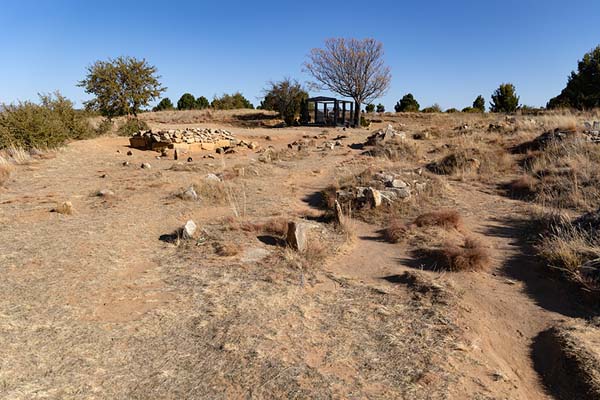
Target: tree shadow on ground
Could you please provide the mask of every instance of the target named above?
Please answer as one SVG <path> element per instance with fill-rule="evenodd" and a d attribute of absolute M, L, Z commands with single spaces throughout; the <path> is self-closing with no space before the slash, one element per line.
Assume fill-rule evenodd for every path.
<path fill-rule="evenodd" d="M 447 271 L 448 269 L 447 260 L 442 251 L 438 249 L 414 249 L 409 252 L 409 257 L 398 258 L 396 261 L 402 265 L 418 270 L 422 270 L 436 272 Z"/>
<path fill-rule="evenodd" d="M 483 233 L 488 236 L 511 239 L 510 244 L 517 247 L 519 251 L 514 255 L 504 261 L 499 270 L 502 275 L 510 279 L 523 282 L 525 286 L 525 292 L 541 307 L 549 311 L 556 312 L 569 317 L 586 317 L 593 313 L 591 309 L 581 302 L 578 289 L 558 274 L 550 270 L 537 255 L 529 238 L 533 234 L 530 221 L 524 218 L 497 218 L 498 225 L 487 224 Z"/>

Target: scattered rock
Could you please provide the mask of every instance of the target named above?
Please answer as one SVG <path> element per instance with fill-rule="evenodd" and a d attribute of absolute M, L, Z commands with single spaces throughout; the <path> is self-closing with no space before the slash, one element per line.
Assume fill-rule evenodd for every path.
<path fill-rule="evenodd" d="M 97 192 L 97 196 L 102 197 L 111 197 L 115 195 L 115 194 L 112 190 L 106 189 L 102 189 Z"/>
<path fill-rule="evenodd" d="M 382 144 L 387 142 L 393 139 L 405 139 L 407 135 L 403 132 L 398 132 L 394 130 L 390 123 L 385 130 L 380 130 L 375 133 L 367 138 L 365 145 L 370 146 L 374 146 L 378 144 Z"/>
<path fill-rule="evenodd" d="M 142 169 L 151 169 L 151 165 L 148 163 L 142 163 L 141 166 Z"/>
<path fill-rule="evenodd" d="M 546 132 L 532 140 L 513 147 L 512 151 L 513 153 L 524 154 L 530 151 L 538 151 L 543 150 L 548 147 L 551 143 L 555 142 L 559 142 L 567 139 L 574 138 L 577 134 L 574 132 L 566 131 L 562 131 L 559 129 L 552 131 Z"/>
<path fill-rule="evenodd" d="M 193 162 L 193 161 L 192 157 L 188 157 L 187 160 L 187 162 Z"/>
<path fill-rule="evenodd" d="M 55 208 L 50 211 L 65 215 L 72 215 L 73 213 L 73 206 L 71 202 L 70 201 L 66 201 L 59 205 Z"/>
<path fill-rule="evenodd" d="M 393 188 L 404 188 L 408 187 L 408 184 L 405 182 L 399 179 L 394 179 L 389 182 L 389 186 Z"/>
<path fill-rule="evenodd" d="M 369 187 L 366 191 L 366 197 L 370 204 L 372 208 L 376 208 L 381 206 L 382 202 L 382 198 L 381 193 L 379 190 Z"/>
<path fill-rule="evenodd" d="M 180 143 L 191 144 L 198 143 L 205 144 L 209 147 L 213 148 L 213 146 L 221 147 L 234 145 L 237 141 L 231 132 L 223 129 L 199 128 L 188 128 L 181 130 L 140 131 L 133 135 L 130 141 L 130 145 L 134 148 L 160 150 L 168 148 Z"/>
<path fill-rule="evenodd" d="M 185 239 L 192 239 L 194 236 L 197 230 L 197 226 L 193 220 L 188 220 L 182 229 L 182 238 Z"/>
<path fill-rule="evenodd" d="M 132 151 L 128 151 L 126 154 L 128 155 L 126 156 L 132 156 L 133 155 Z"/>
<path fill-rule="evenodd" d="M 121 164 L 124 166 L 129 166 L 130 164 L 130 162 L 129 161 L 125 161 Z"/>
<path fill-rule="evenodd" d="M 307 237 L 308 225 L 304 223 L 300 223 L 291 221 L 288 224 L 287 240 L 286 241 L 289 246 L 297 251 L 302 252 L 306 250 L 307 244 Z"/>
<path fill-rule="evenodd" d="M 191 186 L 183 192 L 180 197 L 184 200 L 191 201 L 196 201 L 198 200 L 198 196 L 193 186 Z"/>
<path fill-rule="evenodd" d="M 209 181 L 220 182 L 223 180 L 218 176 L 216 174 L 210 173 L 206 175 L 205 180 Z"/>

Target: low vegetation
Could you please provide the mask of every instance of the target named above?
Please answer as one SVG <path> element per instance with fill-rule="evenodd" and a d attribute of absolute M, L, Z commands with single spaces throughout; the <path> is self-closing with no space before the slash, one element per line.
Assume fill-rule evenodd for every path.
<path fill-rule="evenodd" d="M 39 103 L 27 102 L 0 106 L 0 149 L 12 146 L 27 149 L 45 149 L 58 147 L 70 140 L 91 138 L 97 135 L 88 120 L 88 115 L 73 108 L 73 103 L 56 91 L 54 94 L 40 95 Z"/>

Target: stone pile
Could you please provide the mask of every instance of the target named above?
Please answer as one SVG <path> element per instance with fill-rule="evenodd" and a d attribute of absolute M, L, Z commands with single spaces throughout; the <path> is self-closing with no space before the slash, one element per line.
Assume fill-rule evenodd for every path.
<path fill-rule="evenodd" d="M 383 144 L 391 140 L 396 139 L 405 139 L 407 135 L 403 132 L 397 132 L 390 123 L 386 128 L 378 131 L 372 135 L 367 138 L 365 145 L 370 146 L 374 146 L 379 144 Z"/>
<path fill-rule="evenodd" d="M 230 131 L 222 129 L 200 128 L 187 128 L 180 130 L 162 130 L 156 131 L 150 130 L 137 132 L 130 139 L 131 146 L 135 148 L 157 150 L 167 147 L 172 149 L 176 145 L 188 145 L 199 144 L 207 150 L 212 150 L 216 148 L 235 146 L 238 142 Z"/>
<path fill-rule="evenodd" d="M 406 177 L 384 172 L 373 174 L 372 180 L 368 186 L 363 186 L 347 187 L 336 191 L 336 201 L 344 205 L 351 204 L 353 209 L 358 209 L 366 207 L 372 208 L 376 208 L 384 204 L 391 204 L 397 201 L 407 201 L 416 193 L 422 192 L 426 187 L 427 183 L 419 179 L 413 179 L 412 182 L 407 182 Z"/>
<path fill-rule="evenodd" d="M 588 139 L 594 142 L 600 142 L 600 121 L 595 121 L 591 122 L 584 122 L 584 128 L 585 126 L 584 134 L 586 135 Z"/>

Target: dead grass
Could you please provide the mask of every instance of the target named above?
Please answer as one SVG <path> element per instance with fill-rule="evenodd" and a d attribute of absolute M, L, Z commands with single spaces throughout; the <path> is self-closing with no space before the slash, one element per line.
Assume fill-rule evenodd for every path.
<path fill-rule="evenodd" d="M 597 208 L 600 204 L 600 145 L 579 139 L 551 143 L 543 151 L 532 154 L 527 158 L 524 167 L 527 174 L 540 181 L 535 187 L 534 201 L 544 206 L 550 206 L 560 208 L 569 208 L 581 210 L 588 210 Z"/>
<path fill-rule="evenodd" d="M 448 245 L 441 250 L 441 254 L 445 262 L 442 265 L 447 269 L 451 271 L 475 271 L 484 269 L 489 266 L 491 259 L 488 249 L 484 247 L 480 241 L 468 237 L 466 237 L 462 246 Z"/>
<path fill-rule="evenodd" d="M 364 153 L 366 154 L 375 157 L 383 158 L 389 161 L 395 162 L 402 161 L 413 161 L 411 162 L 419 161 L 422 157 L 422 151 L 420 146 L 415 142 L 407 140 L 401 140 L 392 140 L 385 143 L 379 143 L 369 150 Z"/>
<path fill-rule="evenodd" d="M 403 223 L 397 218 L 392 218 L 386 227 L 382 231 L 384 239 L 391 243 L 399 243 L 403 241 L 406 237 L 410 227 Z"/>
<path fill-rule="evenodd" d="M 212 244 L 217 255 L 224 257 L 230 257 L 238 255 L 242 251 L 239 245 L 235 243 L 227 242 L 216 242 Z"/>
<path fill-rule="evenodd" d="M 7 183 L 10 178 L 11 174 L 13 170 L 13 166 L 4 157 L 0 156 L 0 187 L 3 187 Z"/>
<path fill-rule="evenodd" d="M 436 211 L 425 213 L 419 216 L 415 219 L 414 223 L 417 227 L 432 226 L 436 226 L 441 227 L 446 229 L 453 228 L 459 230 L 462 226 L 462 219 L 458 211 L 454 210 L 439 210 L 441 211 Z"/>

